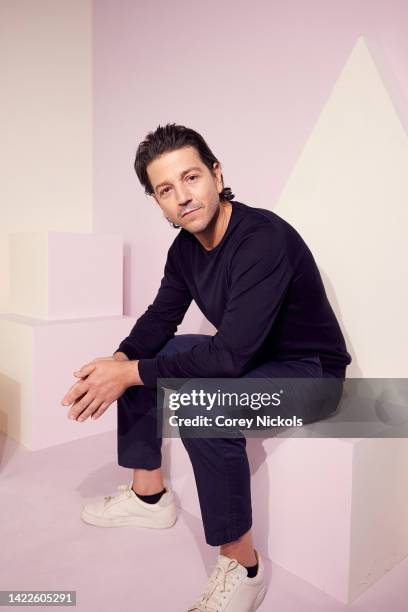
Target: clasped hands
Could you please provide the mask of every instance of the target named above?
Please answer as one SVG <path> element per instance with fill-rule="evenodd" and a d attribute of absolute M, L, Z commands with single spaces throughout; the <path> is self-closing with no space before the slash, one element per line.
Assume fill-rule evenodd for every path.
<path fill-rule="evenodd" d="M 70 407 L 67 417 L 81 422 L 90 417 L 94 420 L 99 418 L 115 400 L 119 398 L 125 391 L 130 386 L 143 384 L 139 376 L 137 359 L 130 361 L 122 354 L 124 358 L 106 357 L 97 358 L 81 367 L 78 371 L 74 372 L 74 376 L 80 379 L 68 390 L 61 401 L 61 405 Z"/>

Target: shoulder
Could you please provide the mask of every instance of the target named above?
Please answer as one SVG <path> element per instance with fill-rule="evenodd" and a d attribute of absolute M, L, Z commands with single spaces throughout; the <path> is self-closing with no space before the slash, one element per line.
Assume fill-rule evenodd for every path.
<path fill-rule="evenodd" d="M 170 246 L 168 251 L 168 255 L 172 257 L 177 257 L 181 250 L 185 248 L 185 245 L 189 242 L 188 233 L 182 228 L 177 234 Z"/>
<path fill-rule="evenodd" d="M 235 201 L 232 203 L 236 208 L 237 216 L 249 226 L 253 226 L 255 228 L 264 228 L 265 231 L 270 232 L 279 233 L 283 235 L 286 233 L 288 234 L 297 233 L 294 227 L 287 221 L 285 219 L 269 209 L 250 206 L 241 202 Z"/>
<path fill-rule="evenodd" d="M 301 236 L 292 225 L 271 210 L 255 208 L 239 203 L 237 209 L 239 220 L 230 253 L 229 264 L 232 270 L 241 268 L 250 269 L 252 265 L 262 270 L 268 271 L 278 266 L 292 271 L 296 270 L 308 248 Z"/>
<path fill-rule="evenodd" d="M 191 249 L 194 245 L 193 235 L 182 227 L 178 232 L 170 248 L 176 251 L 185 251 L 185 249 Z"/>
<path fill-rule="evenodd" d="M 249 249 L 252 248 L 256 251 L 260 249 L 273 250 L 292 250 L 297 247 L 303 249 L 304 242 L 298 232 L 285 220 L 271 210 L 251 207 L 240 202 L 236 202 L 239 221 L 239 231 L 236 236 L 236 247 Z"/>

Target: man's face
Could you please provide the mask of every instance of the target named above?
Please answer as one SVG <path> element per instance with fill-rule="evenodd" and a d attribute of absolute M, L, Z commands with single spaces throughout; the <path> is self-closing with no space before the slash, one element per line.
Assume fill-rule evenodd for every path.
<path fill-rule="evenodd" d="M 218 209 L 220 201 L 219 194 L 222 190 L 221 169 L 220 164 L 214 163 L 213 173 L 201 160 L 198 151 L 193 146 L 188 146 L 163 154 L 148 164 L 147 173 L 154 191 L 154 196 L 165 216 L 194 235 L 206 230 Z"/>

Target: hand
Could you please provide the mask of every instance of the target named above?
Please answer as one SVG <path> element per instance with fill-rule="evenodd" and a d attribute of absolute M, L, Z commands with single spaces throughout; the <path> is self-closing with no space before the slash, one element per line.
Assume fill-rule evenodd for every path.
<path fill-rule="evenodd" d="M 90 416 L 94 419 L 99 418 L 114 401 L 119 398 L 130 385 L 143 384 L 138 373 L 138 361 L 121 360 L 114 357 L 103 357 L 96 359 L 80 368 L 74 375 L 80 379 L 69 390 L 61 401 L 61 404 L 66 406 L 72 404 L 67 416 L 72 419 L 83 421 Z"/>

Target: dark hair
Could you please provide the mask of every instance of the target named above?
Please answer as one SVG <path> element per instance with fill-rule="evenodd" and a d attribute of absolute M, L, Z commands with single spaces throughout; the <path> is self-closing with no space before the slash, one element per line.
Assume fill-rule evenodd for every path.
<path fill-rule="evenodd" d="M 202 136 L 197 132 L 184 126 L 174 124 L 168 124 L 163 127 L 159 125 L 154 132 L 149 132 L 145 140 L 140 143 L 137 150 L 134 165 L 135 170 L 140 182 L 144 186 L 146 195 L 152 195 L 154 191 L 148 176 L 146 168 L 148 164 L 161 154 L 175 150 L 187 146 L 192 146 L 197 150 L 202 161 L 212 172 L 213 170 L 213 163 L 219 161 L 210 149 Z M 230 188 L 224 186 L 223 176 L 221 175 L 223 188 L 220 194 L 220 201 L 231 200 L 235 197 Z"/>

